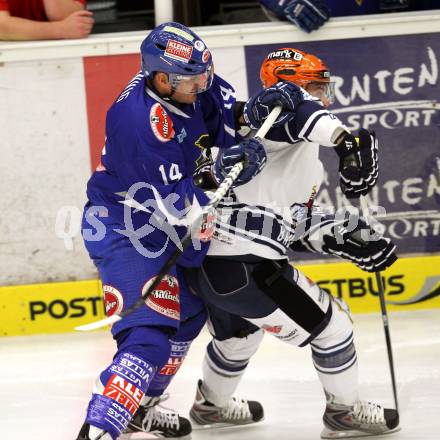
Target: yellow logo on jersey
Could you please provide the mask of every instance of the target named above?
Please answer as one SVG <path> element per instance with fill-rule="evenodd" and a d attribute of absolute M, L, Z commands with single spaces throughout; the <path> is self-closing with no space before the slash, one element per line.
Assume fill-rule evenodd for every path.
<path fill-rule="evenodd" d="M 363 0 L 355 0 L 359 7 L 360 6 L 361 6 L 363 2 Z"/>
<path fill-rule="evenodd" d="M 195 141 L 195 145 L 202 150 L 207 149 L 211 147 L 211 144 L 210 135 L 206 133 L 199 136 L 199 138 Z"/>

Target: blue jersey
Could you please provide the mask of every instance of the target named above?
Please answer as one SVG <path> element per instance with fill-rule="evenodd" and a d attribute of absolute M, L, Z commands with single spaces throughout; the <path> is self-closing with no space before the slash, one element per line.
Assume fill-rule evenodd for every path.
<path fill-rule="evenodd" d="M 168 238 L 174 234 L 182 239 L 186 231 L 183 220 L 189 208 L 197 204 L 204 206 L 208 200 L 204 192 L 193 183 L 193 174 L 196 168 L 207 161 L 207 147 L 214 146 L 221 148 L 230 147 L 236 143 L 233 109 L 235 94 L 231 86 L 219 77 L 215 77 L 212 87 L 198 96 L 194 104 L 179 105 L 170 100 L 162 99 L 148 85 L 140 72 L 127 86 L 108 111 L 106 121 L 106 139 L 100 165 L 89 180 L 87 190 L 89 205 L 106 207 L 109 219 L 131 234 L 146 225 L 151 227 L 142 231 L 142 244 L 152 251 L 165 248 L 165 253 L 173 252 L 176 244 Z M 192 247 L 186 251 L 179 263 L 196 264 L 203 258 L 207 246 L 202 244 L 202 252 L 195 252 Z"/>

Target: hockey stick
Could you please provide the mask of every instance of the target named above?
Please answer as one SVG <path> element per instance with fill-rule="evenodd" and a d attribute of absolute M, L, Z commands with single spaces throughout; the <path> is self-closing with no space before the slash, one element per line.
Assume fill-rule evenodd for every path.
<path fill-rule="evenodd" d="M 382 279 L 381 272 L 375 272 L 376 281 L 378 288 L 378 294 L 380 302 L 381 312 L 388 357 L 389 367 L 392 385 L 395 408 L 398 414 L 399 411 L 398 406 L 398 400 L 394 366 L 391 339 L 390 335 L 389 322 L 385 299 L 384 288 Z M 361 196 L 360 200 L 360 204 L 363 212 L 363 216 L 367 224 L 369 223 L 367 218 L 368 208 L 367 200 L 365 196 Z"/>
<path fill-rule="evenodd" d="M 148 289 L 134 304 L 124 311 L 119 314 L 115 314 L 111 316 L 95 322 L 75 327 L 75 330 L 82 331 L 88 331 L 93 330 L 114 324 L 143 305 L 148 296 L 154 291 L 163 278 L 175 264 L 180 255 L 188 248 L 192 241 L 191 227 L 182 239 L 182 248 L 176 248 L 170 257 L 160 270 L 152 283 Z M 226 194 L 243 169 L 243 162 L 239 162 L 233 166 L 231 170 L 215 192 L 207 205 L 203 208 L 202 212 L 194 223 L 198 225 L 209 212 L 211 208 L 215 207 Z M 256 138 L 264 138 L 281 112 L 281 107 L 277 106 L 271 112 L 255 135 Z"/>

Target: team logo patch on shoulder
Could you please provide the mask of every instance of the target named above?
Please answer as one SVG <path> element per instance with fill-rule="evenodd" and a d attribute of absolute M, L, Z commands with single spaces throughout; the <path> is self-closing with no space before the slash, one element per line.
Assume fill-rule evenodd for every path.
<path fill-rule="evenodd" d="M 145 303 L 148 307 L 165 316 L 176 320 L 180 320 L 180 306 L 179 285 L 177 279 L 170 275 L 165 275 L 159 284 L 147 298 Z M 142 290 L 142 295 L 146 292 L 153 282 L 155 278 L 155 276 L 146 282 Z"/>
<path fill-rule="evenodd" d="M 185 62 L 186 64 L 190 60 L 192 55 L 193 47 L 189 45 L 173 40 L 168 40 L 166 50 L 165 48 L 164 56 Z"/>
<path fill-rule="evenodd" d="M 150 125 L 153 132 L 158 140 L 162 142 L 167 142 L 171 140 L 174 136 L 174 131 L 172 121 L 163 107 L 160 103 L 155 103 L 150 110 Z"/>
<path fill-rule="evenodd" d="M 104 298 L 105 312 L 108 318 L 109 317 L 116 313 L 120 313 L 123 308 L 123 297 L 120 291 L 114 287 L 110 285 L 104 284 L 103 286 Z"/>

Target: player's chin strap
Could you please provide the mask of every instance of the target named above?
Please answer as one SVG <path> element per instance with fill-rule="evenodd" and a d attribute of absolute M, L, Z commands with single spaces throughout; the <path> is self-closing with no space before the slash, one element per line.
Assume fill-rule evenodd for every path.
<path fill-rule="evenodd" d="M 97 329 L 114 324 L 140 307 L 144 304 L 146 299 L 151 293 L 156 288 L 163 278 L 175 264 L 180 255 L 189 247 L 192 242 L 192 228 L 188 228 L 188 231 L 182 240 L 182 245 L 181 250 L 177 247 L 167 262 L 163 266 L 148 289 L 133 305 L 122 312 L 92 323 L 75 327 L 75 330 L 82 331 L 88 331 Z M 227 193 L 243 169 L 243 162 L 239 162 L 234 165 L 229 173 L 217 189 L 213 194 L 208 204 L 204 206 L 200 215 L 194 223 L 196 225 L 203 224 L 203 219 L 207 217 L 211 211 Z M 282 108 L 277 105 L 271 112 L 255 135 L 256 138 L 263 139 L 278 117 Z"/>
<path fill-rule="evenodd" d="M 385 337 L 390 372 L 394 402 L 397 413 L 399 412 L 398 405 L 398 401 L 396 381 L 395 376 L 393 356 L 388 317 L 385 298 L 384 292 L 384 288 L 381 275 L 381 272 L 376 272 L 375 274 L 378 291 L 378 295 L 380 300 L 381 314 L 382 318 Z M 368 205 L 367 200 L 365 196 L 360 196 L 360 203 L 363 213 L 363 217 L 368 225 Z"/>

